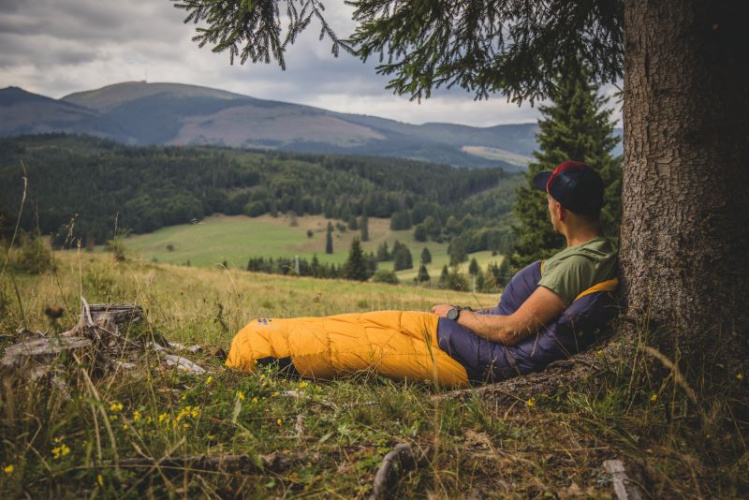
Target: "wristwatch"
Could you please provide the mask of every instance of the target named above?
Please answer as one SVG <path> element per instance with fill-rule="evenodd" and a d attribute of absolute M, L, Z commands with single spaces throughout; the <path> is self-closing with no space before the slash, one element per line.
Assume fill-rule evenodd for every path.
<path fill-rule="evenodd" d="M 446 317 L 448 319 L 455 321 L 457 321 L 460 315 L 461 309 L 462 308 L 456 307 L 454 307 L 448 311 Z"/>

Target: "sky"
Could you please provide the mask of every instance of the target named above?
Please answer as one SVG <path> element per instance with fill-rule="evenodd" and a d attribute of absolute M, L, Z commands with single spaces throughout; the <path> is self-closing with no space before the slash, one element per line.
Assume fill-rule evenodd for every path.
<path fill-rule="evenodd" d="M 376 74 L 374 61 L 365 63 L 343 52 L 337 59 L 331 54 L 331 41 L 318 39 L 319 29 L 312 26 L 286 53 L 287 70 L 283 71 L 275 64 L 230 64 L 228 53 L 214 54 L 207 46 L 201 49 L 192 39 L 196 25 L 183 23 L 185 11 L 177 9 L 167 0 L 0 0 L 0 88 L 15 86 L 56 99 L 75 92 L 94 89 L 119 82 L 139 80 L 192 84 L 226 90 L 254 97 L 310 105 L 341 112 L 373 115 L 409 123 L 446 122 L 483 127 L 509 123 L 535 122 L 540 115 L 539 110 L 525 103 L 520 107 L 498 94 L 487 101 L 475 101 L 474 96 L 460 89 L 439 92 L 419 103 L 385 89 L 388 78 Z M 340 0 L 323 0 L 326 7 L 326 19 L 341 38 L 353 31 L 354 25 L 350 18 L 351 9 Z"/>

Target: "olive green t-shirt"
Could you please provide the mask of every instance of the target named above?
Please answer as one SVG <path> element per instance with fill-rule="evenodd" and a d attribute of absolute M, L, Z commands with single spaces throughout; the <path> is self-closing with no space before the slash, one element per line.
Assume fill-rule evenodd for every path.
<path fill-rule="evenodd" d="M 542 263 L 541 278 L 537 285 L 550 289 L 561 297 L 567 305 L 571 304 L 579 294 L 598 283 L 614 278 L 617 270 L 617 250 L 610 239 L 603 237 L 597 237 L 585 243 L 564 249 Z"/>

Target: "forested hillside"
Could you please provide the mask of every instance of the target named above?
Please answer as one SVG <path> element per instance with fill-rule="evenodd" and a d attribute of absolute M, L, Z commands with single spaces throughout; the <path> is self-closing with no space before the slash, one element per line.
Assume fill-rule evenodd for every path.
<path fill-rule="evenodd" d="M 357 216 L 392 217 L 402 230 L 423 223 L 429 237 L 445 240 L 459 234 L 469 237 L 471 250 L 497 248 L 506 242 L 517 176 L 512 176 L 499 169 L 460 169 L 412 161 L 381 158 L 242 151 L 209 147 L 131 147 L 98 138 L 54 134 L 0 140 L 0 183 L 3 193 L 0 209 L 6 232 L 17 218 L 23 192 L 24 167 L 28 182 L 27 203 L 21 219 L 23 229 L 55 234 L 57 244 L 71 238 L 99 244 L 113 236 L 116 227 L 138 233 L 149 232 L 161 227 L 194 221 L 213 213 L 259 215 L 293 212 L 297 214 L 320 214 L 345 221 Z"/>

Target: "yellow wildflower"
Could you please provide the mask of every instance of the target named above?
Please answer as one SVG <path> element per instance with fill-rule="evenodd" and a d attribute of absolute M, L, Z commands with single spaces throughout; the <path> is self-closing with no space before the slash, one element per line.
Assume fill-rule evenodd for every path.
<path fill-rule="evenodd" d="M 656 393 L 652 393 L 650 397 L 650 402 L 656 402 L 658 398 L 658 395 Z"/>
<path fill-rule="evenodd" d="M 237 391 L 236 396 L 239 400 L 245 400 L 245 396 L 243 392 L 241 391 Z"/>
<path fill-rule="evenodd" d="M 165 413 L 161 413 L 158 417 L 158 422 L 161 423 L 165 422 L 167 423 L 169 422 L 169 418 L 167 414 L 164 412 Z"/>
<path fill-rule="evenodd" d="M 534 397 L 531 397 L 530 399 L 526 401 L 526 403 L 527 407 L 531 408 L 535 406 L 536 402 Z"/>
<path fill-rule="evenodd" d="M 53 455 L 54 459 L 58 459 L 67 455 L 70 453 L 70 448 L 64 443 L 52 449 L 51 451 Z"/>
<path fill-rule="evenodd" d="M 136 410 L 133 415 L 133 421 L 138 421 L 141 419 L 142 415 L 140 412 Z"/>
<path fill-rule="evenodd" d="M 272 393 L 272 397 L 276 397 L 280 396 L 280 392 L 277 391 Z"/>
<path fill-rule="evenodd" d="M 122 427 L 122 429 L 127 430 L 129 428 L 128 424 L 123 424 Z"/>
<path fill-rule="evenodd" d="M 120 403 L 112 403 L 114 404 L 110 405 L 110 411 L 115 412 L 121 412 L 123 409 L 123 405 Z"/>
<path fill-rule="evenodd" d="M 97 482 L 102 488 L 104 485 L 103 477 L 101 474 L 97 474 Z"/>
<path fill-rule="evenodd" d="M 279 427 L 282 423 L 282 419 L 278 418 L 276 422 Z"/>
<path fill-rule="evenodd" d="M 257 404 L 259 400 L 258 399 L 257 397 L 253 397 L 252 399 L 252 403 L 255 404 Z"/>
<path fill-rule="evenodd" d="M 736 375 L 736 378 L 738 381 L 742 381 L 744 377 L 742 373 L 740 373 Z"/>
<path fill-rule="evenodd" d="M 264 374 L 261 374 L 259 378 L 261 379 L 259 380 L 262 380 L 266 378 Z"/>
<path fill-rule="evenodd" d="M 210 384 L 213 380 L 213 377 L 211 376 L 209 376 L 205 381 L 206 384 Z"/>
<path fill-rule="evenodd" d="M 300 381 L 299 383 L 299 387 L 302 388 L 304 388 L 308 386 L 309 385 L 308 382 L 304 381 Z"/>
<path fill-rule="evenodd" d="M 10 464 L 12 465 L 9 465 L 5 466 L 3 470 L 5 474 L 9 475 L 13 473 L 14 471 L 14 465 Z"/>
<path fill-rule="evenodd" d="M 183 426 L 184 429 L 188 429 L 192 426 L 188 423 L 184 423 Z"/>

